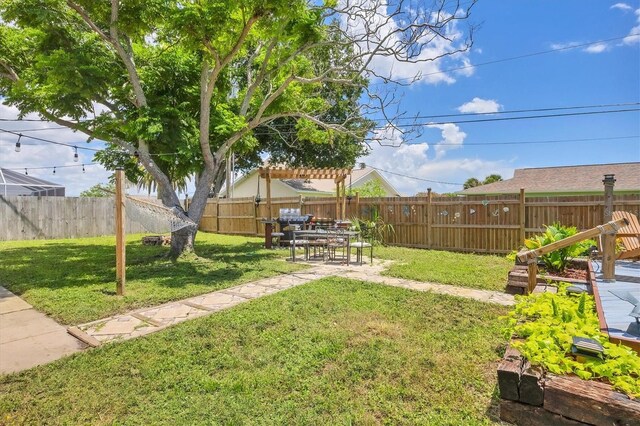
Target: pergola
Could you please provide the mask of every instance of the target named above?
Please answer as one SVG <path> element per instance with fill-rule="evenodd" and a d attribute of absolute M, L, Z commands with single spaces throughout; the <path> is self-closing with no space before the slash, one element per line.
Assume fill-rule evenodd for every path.
<path fill-rule="evenodd" d="M 260 167 L 259 170 L 259 178 L 266 178 L 267 198 L 267 207 L 269 220 L 273 218 L 271 200 L 271 179 L 333 179 L 336 185 L 336 219 L 343 219 L 346 211 L 346 194 L 345 185 L 346 179 L 351 173 L 351 169 L 347 168 L 323 168 L 319 169 L 311 168 L 297 168 L 293 169 L 281 168 Z"/>

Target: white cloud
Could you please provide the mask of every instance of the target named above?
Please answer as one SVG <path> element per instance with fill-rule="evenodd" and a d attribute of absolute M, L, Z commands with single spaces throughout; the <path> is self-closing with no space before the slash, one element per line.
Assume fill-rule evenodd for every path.
<path fill-rule="evenodd" d="M 402 131 L 395 127 L 389 124 L 388 124 L 383 128 L 374 130 L 373 132 L 372 141 L 384 146 L 388 146 L 399 147 L 404 143 Z"/>
<path fill-rule="evenodd" d="M 571 41 L 573 42 L 556 43 L 552 43 L 550 47 L 555 50 L 566 49 L 578 46 L 579 45 L 583 44 L 583 43 L 575 41 Z"/>
<path fill-rule="evenodd" d="M 471 101 L 465 103 L 456 109 L 462 113 L 492 113 L 500 111 L 502 109 L 502 105 L 495 100 L 487 99 L 483 99 L 478 97 L 474 97 Z"/>
<path fill-rule="evenodd" d="M 459 28 L 456 19 L 449 22 L 441 31 L 447 38 L 437 36 L 431 31 L 419 36 L 415 44 L 426 42 L 420 49 L 410 52 L 411 60 L 401 60 L 391 51 L 397 51 L 409 34 L 401 34 L 400 28 L 412 20 L 445 19 L 450 16 L 443 12 L 439 14 L 430 13 L 422 9 L 413 9 L 407 6 L 399 15 L 389 16 L 389 4 L 387 0 L 341 0 L 341 7 L 356 7 L 360 13 L 342 16 L 342 26 L 357 42 L 356 47 L 366 56 L 382 45 L 382 51 L 378 50 L 373 56 L 368 68 L 379 76 L 395 80 L 408 80 L 417 79 L 421 82 L 429 84 L 445 83 L 450 84 L 456 81 L 452 73 L 444 73 L 443 69 L 469 65 L 468 52 L 461 52 L 446 57 L 442 56 L 463 48 L 465 43 L 465 36 Z M 473 68 L 468 68 L 456 74 L 466 76 L 473 74 Z"/>
<path fill-rule="evenodd" d="M 609 45 L 606 43 L 602 42 L 600 43 L 593 44 L 583 49 L 583 50 L 588 53 L 601 53 L 609 49 Z"/>
<path fill-rule="evenodd" d="M 507 161 L 495 161 L 476 158 L 428 159 L 429 143 L 417 143 L 415 144 L 405 144 L 398 148 L 387 146 L 374 146 L 370 154 L 361 160 L 368 165 L 399 174 L 429 180 L 434 182 L 422 181 L 393 174 L 381 172 L 401 194 L 410 195 L 425 191 L 429 186 L 437 193 L 452 192 L 462 190 L 462 185 L 449 185 L 436 182 L 462 183 L 470 177 L 483 177 L 496 172 L 506 179 L 513 175 L 513 165 Z"/>
<path fill-rule="evenodd" d="M 450 123 L 445 123 L 447 124 L 431 125 L 427 127 L 441 129 L 442 140 L 435 144 L 435 160 L 441 159 L 446 153 L 448 151 L 461 148 L 467 135 L 465 132 L 461 131 L 457 125 Z"/>
<path fill-rule="evenodd" d="M 609 8 L 612 9 L 617 9 L 625 11 L 633 10 L 633 8 L 629 5 L 625 3 L 616 3 Z"/>
<path fill-rule="evenodd" d="M 623 43 L 627 45 L 631 45 L 635 44 L 640 43 L 640 7 L 634 11 L 637 18 L 638 25 L 636 25 L 632 28 L 627 36 L 623 39 Z"/>

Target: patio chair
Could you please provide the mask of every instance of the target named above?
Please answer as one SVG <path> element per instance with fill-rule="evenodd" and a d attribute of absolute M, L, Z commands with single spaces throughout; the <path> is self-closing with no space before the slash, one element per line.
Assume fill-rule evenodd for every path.
<path fill-rule="evenodd" d="M 356 249 L 356 263 L 363 265 L 363 253 L 365 249 L 369 249 L 370 259 L 371 264 L 373 264 L 373 243 L 370 237 L 369 241 L 367 241 L 362 237 L 362 233 L 358 237 L 357 241 L 350 244 L 350 247 Z"/>
<path fill-rule="evenodd" d="M 627 259 L 640 258 L 640 224 L 637 217 L 632 213 L 625 211 L 615 211 L 611 214 L 614 221 L 625 217 L 629 222 L 629 225 L 620 228 L 616 236 L 621 242 L 625 249 L 625 250 L 618 254 L 618 259 Z"/>
<path fill-rule="evenodd" d="M 326 231 L 318 229 L 316 229 L 317 235 L 310 235 L 308 239 L 309 239 L 309 258 L 313 257 L 315 259 L 319 258 L 325 259 L 328 242 Z M 313 255 L 311 255 L 311 249 L 313 249 Z"/>
<path fill-rule="evenodd" d="M 309 258 L 309 240 L 305 239 L 296 239 L 294 243 L 294 240 L 290 240 L 291 254 L 292 261 L 295 262 L 296 258 L 296 249 L 301 247 L 304 248 L 304 260 L 308 260 Z"/>
<path fill-rule="evenodd" d="M 345 235 L 343 229 L 332 229 L 327 231 L 326 253 L 327 253 L 325 260 L 337 260 L 337 250 L 341 249 L 342 251 L 341 259 L 346 259 L 345 251 L 347 247 L 348 241 L 348 236 Z"/>
<path fill-rule="evenodd" d="M 294 238 L 289 241 L 291 252 L 291 258 L 294 263 L 296 259 L 296 249 L 301 247 L 304 248 L 304 260 L 309 260 L 309 240 L 301 238 Z M 292 228 L 292 231 L 299 230 L 301 225 L 291 225 L 288 227 Z"/>

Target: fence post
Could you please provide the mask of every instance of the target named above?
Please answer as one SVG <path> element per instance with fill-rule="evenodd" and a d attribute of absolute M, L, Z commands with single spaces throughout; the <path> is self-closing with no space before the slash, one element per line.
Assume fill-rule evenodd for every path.
<path fill-rule="evenodd" d="M 360 218 L 360 199 L 359 192 L 356 192 L 355 195 L 355 215 L 353 215 L 357 218 Z"/>
<path fill-rule="evenodd" d="M 220 232 L 219 211 L 219 205 L 220 197 L 216 198 L 216 206 L 215 210 L 216 214 L 216 232 L 218 233 Z"/>
<path fill-rule="evenodd" d="M 525 230 L 525 220 L 526 216 L 525 214 L 526 210 L 525 199 L 525 189 L 520 187 L 519 210 L 519 246 L 523 245 L 526 237 Z"/>
<path fill-rule="evenodd" d="M 616 235 L 615 234 L 604 234 L 602 238 L 603 264 L 602 263 L 603 281 L 615 281 L 615 243 Z M 616 180 L 613 174 L 605 174 L 602 182 L 604 183 L 604 222 L 606 223 L 612 221 L 613 205 L 613 191 Z"/>
<path fill-rule="evenodd" d="M 427 248 L 431 250 L 432 244 L 432 230 L 431 226 L 432 220 L 432 188 L 427 188 Z"/>
<path fill-rule="evenodd" d="M 259 236 L 258 231 L 259 233 L 258 216 L 257 217 L 258 210 L 258 205 L 256 202 L 256 198 L 254 195 L 253 200 L 253 222 L 255 226 L 255 236 Z"/>

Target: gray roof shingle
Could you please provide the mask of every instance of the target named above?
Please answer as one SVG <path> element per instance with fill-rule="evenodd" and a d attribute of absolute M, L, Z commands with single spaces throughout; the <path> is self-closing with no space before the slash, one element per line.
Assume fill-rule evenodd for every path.
<path fill-rule="evenodd" d="M 459 194 L 472 195 L 507 194 L 518 193 L 520 188 L 524 188 L 527 194 L 538 193 L 601 193 L 604 189 L 602 181 L 605 174 L 614 174 L 616 181 L 614 191 L 640 191 L 640 162 L 569 166 L 534 168 L 516 169 L 513 178 L 502 181 L 467 189 L 459 192 Z"/>

